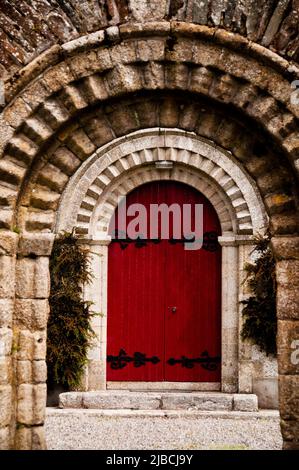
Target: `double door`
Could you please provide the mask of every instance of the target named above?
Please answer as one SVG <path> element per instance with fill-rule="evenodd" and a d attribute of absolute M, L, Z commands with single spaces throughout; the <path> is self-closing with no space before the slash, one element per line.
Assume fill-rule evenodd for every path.
<path fill-rule="evenodd" d="M 168 181 L 159 181 L 141 186 L 128 195 L 126 203 L 128 208 L 132 204 L 142 204 L 148 213 L 147 233 L 143 233 L 140 240 L 114 238 L 109 246 L 108 263 L 108 325 L 107 348 L 107 381 L 188 382 L 220 382 L 221 346 L 221 317 L 221 249 L 217 241 L 220 230 L 217 214 L 207 199 L 196 190 L 184 184 Z M 149 229 L 150 225 L 150 205 L 163 203 L 168 205 L 177 204 L 183 209 L 183 204 L 203 204 L 203 224 L 204 244 L 200 250 L 186 250 L 184 239 L 173 238 L 171 217 L 169 239 L 151 238 Z"/>

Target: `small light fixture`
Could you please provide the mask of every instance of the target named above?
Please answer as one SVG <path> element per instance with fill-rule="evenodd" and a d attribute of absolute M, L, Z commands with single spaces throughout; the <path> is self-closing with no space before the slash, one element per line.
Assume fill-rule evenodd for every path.
<path fill-rule="evenodd" d="M 156 168 L 159 169 L 163 170 L 168 169 L 172 169 L 173 167 L 173 162 L 171 161 L 164 160 L 162 161 L 156 161 L 155 164 Z"/>

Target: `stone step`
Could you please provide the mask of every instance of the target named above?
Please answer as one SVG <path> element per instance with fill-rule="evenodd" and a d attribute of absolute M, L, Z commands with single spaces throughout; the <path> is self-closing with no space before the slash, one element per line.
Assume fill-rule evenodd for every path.
<path fill-rule="evenodd" d="M 184 410 L 215 411 L 236 411 L 253 412 L 258 410 L 258 400 L 256 395 L 252 394 L 230 394 L 218 392 L 154 392 L 118 391 L 110 390 L 108 391 L 84 392 L 68 392 L 59 394 L 59 408 L 75 408 L 116 410 L 116 409 L 139 410 Z"/>

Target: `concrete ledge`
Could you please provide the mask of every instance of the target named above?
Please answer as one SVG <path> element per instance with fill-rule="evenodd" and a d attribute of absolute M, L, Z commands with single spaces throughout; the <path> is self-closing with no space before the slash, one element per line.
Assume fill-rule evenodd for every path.
<path fill-rule="evenodd" d="M 252 394 L 234 394 L 233 397 L 233 411 L 253 412 L 258 411 L 258 399 L 256 395 Z"/>
<path fill-rule="evenodd" d="M 83 392 L 69 392 L 60 394 L 59 399 L 59 408 L 79 408 L 105 410 L 163 410 L 204 411 L 229 411 L 254 412 L 258 411 L 258 401 L 256 395 L 227 394 L 223 393 L 199 392 L 145 392 L 111 391 Z"/>
<path fill-rule="evenodd" d="M 150 394 L 146 393 L 142 394 L 130 392 L 124 393 L 126 392 L 114 393 L 106 392 L 89 392 L 83 393 L 83 408 L 108 409 L 120 409 L 151 410 L 159 409 L 161 405 L 161 396 L 157 394 Z"/>
<path fill-rule="evenodd" d="M 64 392 L 66 393 L 61 393 L 59 396 L 59 407 L 62 408 L 83 408 L 83 393 L 79 392 Z"/>
<path fill-rule="evenodd" d="M 168 394 L 162 394 L 161 398 L 162 404 L 162 409 L 169 410 L 203 410 L 208 411 L 221 410 L 232 411 L 232 399 L 231 395 L 218 393 L 170 393 Z"/>
<path fill-rule="evenodd" d="M 248 419 L 279 420 L 279 412 L 276 410 L 261 410 L 257 412 L 218 411 L 180 410 L 123 410 L 125 409 L 111 410 L 82 409 L 75 409 L 67 408 L 63 409 L 48 407 L 46 410 L 46 415 L 47 419 L 53 417 L 83 416 L 96 417 L 139 418 L 153 417 L 160 418 L 178 418 L 176 417 L 199 418 L 232 419 L 239 420 Z"/>

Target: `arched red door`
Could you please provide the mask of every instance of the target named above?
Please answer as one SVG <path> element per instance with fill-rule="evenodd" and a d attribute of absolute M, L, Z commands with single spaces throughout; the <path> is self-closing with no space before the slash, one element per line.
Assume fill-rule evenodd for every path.
<path fill-rule="evenodd" d="M 184 239 L 157 240 L 150 237 L 148 218 L 148 230 L 143 241 L 123 240 L 114 239 L 109 246 L 108 267 L 108 304 L 107 381 L 132 381 L 209 382 L 220 382 L 221 359 L 221 249 L 216 238 L 221 233 L 217 214 L 209 201 L 199 192 L 185 184 L 169 181 L 160 181 L 142 185 L 127 196 L 127 207 L 137 203 L 142 204 L 150 215 L 150 204 L 178 204 L 182 209 L 184 204 L 203 204 L 203 221 L 204 243 L 200 250 L 185 250 Z M 127 216 L 127 223 L 133 218 Z"/>

